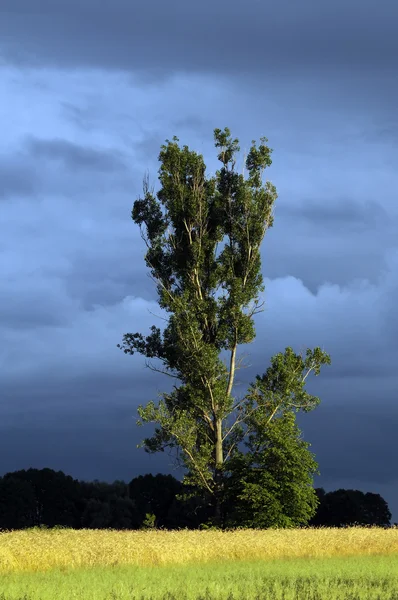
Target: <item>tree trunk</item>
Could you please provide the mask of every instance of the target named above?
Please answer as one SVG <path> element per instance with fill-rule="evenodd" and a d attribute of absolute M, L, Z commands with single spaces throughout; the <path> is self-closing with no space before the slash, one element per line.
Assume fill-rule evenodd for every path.
<path fill-rule="evenodd" d="M 222 473 L 223 460 L 222 427 L 222 420 L 217 418 L 216 425 L 216 435 L 215 458 L 216 465 L 215 472 L 215 499 L 214 520 L 214 524 L 217 528 L 222 526 L 222 516 L 221 511 L 222 503 L 223 481 L 223 471 Z"/>

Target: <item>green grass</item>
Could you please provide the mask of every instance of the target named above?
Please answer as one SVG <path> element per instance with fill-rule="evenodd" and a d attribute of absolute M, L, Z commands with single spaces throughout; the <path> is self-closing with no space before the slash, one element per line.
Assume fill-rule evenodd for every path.
<path fill-rule="evenodd" d="M 125 566 L 80 568 L 71 570 L 55 569 L 45 573 L 12 573 L 0 576 L 0 600 L 136 600 L 145 599 L 190 600 L 202 598 L 208 600 L 241 600 L 245 599 L 296 600 L 398 600 L 398 555 L 330 558 L 311 558 L 246 561 L 230 561 L 197 565 L 149 567 Z"/>

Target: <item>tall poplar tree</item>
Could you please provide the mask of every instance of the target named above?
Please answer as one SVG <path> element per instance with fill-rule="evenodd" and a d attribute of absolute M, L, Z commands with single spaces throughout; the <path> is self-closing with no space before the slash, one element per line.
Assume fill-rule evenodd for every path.
<path fill-rule="evenodd" d="M 253 316 L 260 311 L 259 295 L 264 289 L 261 271 L 260 246 L 266 232 L 273 224 L 272 211 L 277 195 L 275 186 L 268 181 L 263 186 L 262 177 L 265 168 L 271 165 L 271 151 L 264 136 L 259 147 L 254 140 L 245 161 L 248 177 L 235 171 L 235 153 L 240 150 L 237 139 L 231 140 L 229 128 L 213 130 L 221 168 L 214 177 L 206 177 L 203 157 L 185 146 L 180 149 L 176 135 L 161 146 L 159 177 L 161 187 L 156 196 L 149 190 L 148 179 L 144 179 L 144 197 L 133 202 L 132 219 L 139 227 L 147 248 L 145 261 L 157 286 L 160 307 L 171 314 L 164 332 L 154 326 L 146 337 L 139 333 L 126 333 L 119 347 L 127 354 L 138 352 L 147 357 L 160 359 L 166 369 L 161 371 L 182 383 L 170 393 L 163 393 L 157 407 L 152 400 L 143 408 L 140 404 L 138 425 L 148 422 L 158 423 L 154 435 L 138 446 L 152 453 L 175 447 L 187 472 L 183 483 L 204 490 L 214 505 L 214 524 L 221 524 L 228 469 L 242 454 L 237 446 L 253 430 L 265 436 L 267 424 L 262 407 L 270 407 L 270 397 L 275 404 L 268 422 L 278 413 L 277 401 L 287 410 L 297 409 L 310 410 L 320 401 L 303 391 L 304 380 L 313 369 L 317 375 L 322 364 L 330 364 L 330 357 L 318 348 L 307 351 L 306 374 L 297 371 L 298 357 L 290 353 L 284 368 L 279 360 L 280 373 L 275 373 L 274 389 L 266 390 L 260 380 L 250 388 L 249 394 L 238 402 L 232 394 L 237 366 L 237 346 L 252 342 L 255 337 Z M 219 356 L 224 349 L 229 359 L 224 363 Z M 226 243 L 217 257 L 220 242 Z"/>

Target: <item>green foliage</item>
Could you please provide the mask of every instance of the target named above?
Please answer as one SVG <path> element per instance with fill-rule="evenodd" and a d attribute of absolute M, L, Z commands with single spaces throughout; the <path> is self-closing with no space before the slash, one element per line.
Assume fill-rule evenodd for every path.
<path fill-rule="evenodd" d="M 147 529 L 155 528 L 155 525 L 156 517 L 154 514 L 150 513 L 146 513 L 145 519 L 143 522 L 142 528 Z"/>
<path fill-rule="evenodd" d="M 270 422 L 278 411 L 312 410 L 320 400 L 304 391 L 304 381 L 311 371 L 318 375 L 322 364 L 330 364 L 330 357 L 319 349 L 307 350 L 306 360 L 294 354 L 291 348 L 273 358 L 271 367 L 250 388 L 247 396 L 237 404 L 232 394 L 235 375 L 237 346 L 253 342 L 255 336 L 253 316 L 259 311 L 259 295 L 264 289 L 261 267 L 260 246 L 266 232 L 273 224 L 272 208 L 277 197 L 276 188 L 268 181 L 262 185 L 263 170 L 271 165 L 271 151 L 264 136 L 258 149 L 254 140 L 245 162 L 248 178 L 235 172 L 235 153 L 239 151 L 238 140 L 232 140 L 229 129 L 214 129 L 215 144 L 222 167 L 213 178 L 206 178 L 203 157 L 185 147 L 179 148 L 177 136 L 161 147 L 159 175 L 160 189 L 155 196 L 144 178 L 144 197 L 135 201 L 131 218 L 138 224 L 147 247 L 145 261 L 157 286 L 159 304 L 170 316 L 164 332 L 152 325 L 150 335 L 145 337 L 140 333 L 126 333 L 119 347 L 127 354 L 138 352 L 149 358 L 158 358 L 165 367 L 164 373 L 182 382 L 169 393 L 163 393 L 156 407 L 153 401 L 138 408 L 138 425 L 151 422 L 157 424 L 154 435 L 138 445 L 151 453 L 177 448 L 179 462 L 187 471 L 183 483 L 190 487 L 192 498 L 196 487 L 214 498 L 215 522 L 220 523 L 222 503 L 226 496 L 226 473 L 242 465 L 238 444 L 253 430 L 259 444 L 264 442 Z M 246 479 L 242 477 L 241 496 L 246 498 L 246 511 L 258 512 L 265 503 L 270 521 L 287 524 L 312 511 L 312 500 L 299 491 L 300 470 L 286 465 L 297 479 L 296 501 L 309 502 L 308 507 L 298 515 L 292 510 L 285 516 L 286 506 L 276 499 L 277 476 L 284 472 L 281 466 L 273 475 L 261 475 L 265 491 L 260 493 L 252 479 L 256 467 L 248 462 L 245 466 Z M 292 425 L 288 419 L 279 435 L 277 425 L 272 434 L 282 453 L 284 433 L 292 434 Z M 221 349 L 230 352 L 229 369 L 220 358 Z M 219 242 L 226 243 L 217 257 Z M 235 419 L 232 425 L 226 423 L 230 415 Z M 303 462 L 310 469 L 312 461 Z"/>
<path fill-rule="evenodd" d="M 220 529 L 220 527 L 218 527 L 212 524 L 213 522 L 211 519 L 207 522 L 209 523 L 204 523 L 200 524 L 199 529 L 199 530 L 214 531 L 219 531 Z"/>
<path fill-rule="evenodd" d="M 300 431 L 295 423 L 296 417 L 292 412 L 286 412 L 281 416 L 271 421 L 266 430 L 266 434 L 259 428 L 257 437 L 250 436 L 250 442 L 245 445 L 250 449 L 245 455 L 235 456 L 228 468 L 234 473 L 228 483 L 228 491 L 230 502 L 234 508 L 227 524 L 241 525 L 245 527 L 267 528 L 276 527 L 280 528 L 298 527 L 304 524 L 315 514 L 319 502 L 313 487 L 312 475 L 319 472 L 312 454 L 306 449 L 311 445 L 299 438 Z"/>
<path fill-rule="evenodd" d="M 330 357 L 318 348 L 307 351 L 305 360 L 288 346 L 283 354 L 279 353 L 271 359 L 271 365 L 262 377 L 257 376 L 255 385 L 250 386 L 245 407 L 245 422 L 248 427 L 246 434 L 248 440 L 245 444 L 249 451 L 245 455 L 237 452 L 226 467 L 232 474 L 227 483 L 226 503 L 233 507 L 227 523 L 234 523 L 249 527 L 296 527 L 306 523 L 314 516 L 319 502 L 313 487 L 313 474 L 318 473 L 317 464 L 308 449 L 310 445 L 301 439 L 294 412 L 301 410 L 308 412 L 317 406 L 321 400 L 303 390 L 305 381 L 312 369 L 318 376 L 322 364 L 330 364 Z"/>

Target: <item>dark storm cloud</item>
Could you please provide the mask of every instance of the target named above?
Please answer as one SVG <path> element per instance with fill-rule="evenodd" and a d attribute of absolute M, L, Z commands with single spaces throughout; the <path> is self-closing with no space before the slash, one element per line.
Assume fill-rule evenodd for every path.
<path fill-rule="evenodd" d="M 77 106 L 69 102 L 60 102 L 61 112 L 62 116 L 71 121 L 81 129 L 88 131 L 94 129 L 94 125 L 92 121 L 92 109 L 84 108 Z"/>
<path fill-rule="evenodd" d="M 378 407 L 385 409 L 380 413 L 364 404 L 360 411 L 357 406 L 353 407 L 348 403 L 328 402 L 323 394 L 322 405 L 309 414 L 299 414 L 297 419 L 300 429 L 305 431 L 304 439 L 311 443 L 311 451 L 315 454 L 322 477 L 329 479 L 337 477 L 341 479 L 349 479 L 354 477 L 361 482 L 368 482 L 368 487 L 370 491 L 370 473 L 373 482 L 379 484 L 393 483 L 396 478 L 395 459 L 395 434 L 398 424 L 398 417 L 396 413 L 388 414 L 387 403 Z M 328 427 L 322 430 L 318 427 L 320 417 L 328 423 Z M 363 440 L 370 440 L 367 445 Z"/>
<path fill-rule="evenodd" d="M 398 140 L 398 122 L 390 122 L 387 127 L 383 127 L 377 130 L 376 134 L 381 140 L 389 142 L 396 144 Z M 397 152 L 397 148 L 393 146 L 391 149 L 394 153 L 396 159 Z M 370 141 L 371 137 L 370 135 L 366 141 Z"/>
<path fill-rule="evenodd" d="M 177 136 L 180 140 L 180 146 L 184 145 L 183 139 L 186 133 L 204 138 L 209 137 L 209 131 L 212 135 L 212 123 L 210 119 L 206 119 L 193 115 L 188 115 L 177 119 L 173 119 L 170 124 L 169 130 L 174 132 L 166 136 L 161 132 L 145 133 L 142 140 L 134 143 L 134 150 L 137 155 L 153 164 L 159 164 L 157 161 L 162 145 L 166 144 L 166 138 L 170 139 L 178 132 Z M 152 180 L 158 176 L 154 171 L 150 178 L 150 184 L 156 183 Z"/>
<path fill-rule="evenodd" d="M 29 427 L 30 431 L 41 435 L 41 442 L 35 441 L 35 455 L 45 455 L 56 430 L 61 437 L 74 430 L 76 438 L 87 436 L 87 451 L 90 440 L 91 452 L 95 449 L 102 454 L 103 445 L 112 450 L 106 452 L 109 456 L 126 457 L 127 447 L 132 469 L 141 470 L 147 462 L 147 454 L 135 446 L 152 433 L 154 425 L 137 426 L 137 406 L 151 401 L 158 402 L 157 389 L 163 392 L 171 391 L 173 382 L 160 374 L 143 368 L 136 371 L 133 386 L 128 368 L 120 368 L 121 364 L 132 367 L 134 359 L 126 357 L 114 372 L 99 372 L 95 378 L 84 373 L 72 378 L 66 373 L 57 377 L 50 373 L 44 377 L 36 375 L 28 384 L 20 381 L 12 385 L 4 384 L 3 389 L 4 401 L 0 411 L 2 424 L 10 431 L 17 427 Z M 383 387 L 376 382 L 371 383 L 359 382 L 361 398 L 346 400 L 338 397 L 339 383 L 326 381 L 326 370 L 321 379 L 312 377 L 309 383 L 309 391 L 321 396 L 321 404 L 307 415 L 301 412 L 296 413 L 297 422 L 305 440 L 311 443 L 311 450 L 315 455 L 322 476 L 328 479 L 336 476 L 349 479 L 353 473 L 364 489 L 372 489 L 372 484 L 384 484 L 393 482 L 395 477 L 395 432 L 398 425 L 398 417 L 383 398 Z M 248 383 L 254 381 L 257 369 L 251 368 L 244 375 L 245 391 Z M 252 346 L 250 354 L 254 360 L 259 351 Z M 122 460 L 117 468 L 126 470 L 127 464 Z M 118 452 L 121 438 L 126 452 Z M 114 477 L 115 470 L 109 469 L 106 478 Z M 328 423 L 328 427 L 319 427 L 322 421 Z M 77 451 L 77 447 L 71 444 L 71 452 Z M 173 454 L 166 463 L 173 464 Z M 52 455 L 53 469 L 57 463 Z M 373 392 L 379 388 L 379 397 Z M 29 403 L 25 400 L 29 390 Z M 372 441 L 365 445 L 363 440 Z M 117 465 L 117 458 L 111 461 Z M 375 412 L 375 402 L 378 408 Z"/>
<path fill-rule="evenodd" d="M 384 227 L 388 226 L 389 220 L 388 214 L 381 204 L 373 200 L 359 202 L 349 198 L 336 198 L 335 193 L 332 198 L 327 198 L 324 193 L 321 198 L 312 198 L 302 197 L 298 203 L 283 205 L 279 208 L 278 212 L 290 218 L 297 218 L 304 219 L 311 222 L 318 228 L 338 229 L 345 228 L 359 230 L 365 228 Z"/>
<path fill-rule="evenodd" d="M 107 171 L 109 172 L 125 170 L 127 168 L 121 158 L 122 154 L 119 150 L 115 149 L 109 150 L 97 150 L 86 146 L 78 145 L 62 139 L 58 139 L 44 140 L 32 137 L 29 137 L 26 141 L 26 147 L 29 153 L 33 157 L 42 157 L 52 160 L 60 160 L 70 169 Z"/>
<path fill-rule="evenodd" d="M 3 385 L 4 401 L 0 407 L 2 430 L 0 438 L 0 473 L 21 469 L 50 467 L 57 471 L 62 470 L 76 478 L 91 481 L 96 478 L 111 482 L 118 478 L 127 481 L 136 476 L 147 473 L 154 469 L 158 472 L 173 472 L 172 460 L 166 452 L 160 456 L 150 456 L 137 446 L 145 437 L 153 433 L 154 425 L 140 428 L 136 426 L 137 414 L 136 406 L 156 398 L 156 393 L 148 389 L 148 383 L 141 370 L 136 373 L 134 387 L 131 386 L 131 373 L 111 372 L 105 373 L 102 368 L 94 379 L 83 372 L 78 377 L 65 373 L 58 379 L 50 372 L 43 377 L 36 373 L 33 377 L 34 385 L 27 384 L 21 380 L 10 385 Z M 162 377 L 154 375 L 152 379 L 159 381 Z M 117 359 L 121 351 L 114 348 Z M 71 469 L 71 462 L 78 466 Z"/>
<path fill-rule="evenodd" d="M 135 147 L 140 156 L 144 158 L 153 162 L 153 158 L 159 155 L 161 145 L 165 143 L 165 141 L 160 134 L 153 133 L 148 135 L 141 141 L 136 143 Z M 150 181 L 150 186 L 154 183 Z"/>
<path fill-rule="evenodd" d="M 4 326 L 15 331 L 21 330 L 25 332 L 30 330 L 34 332 L 39 327 L 54 327 L 67 325 L 70 317 L 79 307 L 79 301 L 75 301 L 66 296 L 63 282 L 59 277 L 41 276 L 35 272 L 35 276 L 26 273 L 23 282 L 18 278 L 14 277 L 9 279 L 6 285 L 2 285 L 2 292 L 0 296 L 0 326 Z"/>
<path fill-rule="evenodd" d="M 196 115 L 188 115 L 183 117 L 176 119 L 171 123 L 172 127 L 178 130 L 191 130 L 207 137 L 212 130 L 211 121 L 209 118 L 203 118 Z"/>
<path fill-rule="evenodd" d="M 150 472 L 170 473 L 181 479 L 184 473 L 182 469 L 176 469 L 175 454 L 167 452 L 153 456 L 136 447 L 144 438 L 153 435 L 154 425 L 146 425 L 142 428 L 136 426 L 138 404 L 145 404 L 150 400 L 157 401 L 156 386 L 163 391 L 171 391 L 171 382 L 162 375 L 140 369 L 136 371 L 133 386 L 127 369 L 120 369 L 120 362 L 118 372 L 99 372 L 95 378 L 82 374 L 72 378 L 66 373 L 61 377 L 36 377 L 28 383 L 20 382 L 3 386 L 3 402 L 0 411 L 3 429 L 0 441 L 0 473 L 31 467 L 60 469 L 76 478 L 90 480 L 95 478 L 111 482 L 118 478 L 128 482 L 132 477 Z M 388 402 L 382 400 L 384 390 L 376 381 L 373 387 L 363 382 L 359 387 L 363 393 L 355 402 L 339 398 L 340 386 L 325 379 L 326 371 L 321 380 L 309 381 L 309 391 L 320 395 L 322 404 L 309 414 L 297 413 L 297 423 L 303 434 L 303 439 L 311 443 L 309 450 L 314 453 L 321 475 L 314 478 L 315 487 L 323 486 L 328 491 L 341 487 L 358 489 L 380 493 L 386 498 L 393 513 L 398 510 L 398 501 L 384 492 L 395 482 L 395 432 L 398 425 L 397 415 L 389 409 Z M 257 370 L 253 368 L 244 376 L 245 381 L 252 381 Z M 125 357 L 125 366 L 134 364 L 132 357 Z M 253 358 L 259 353 L 252 346 Z M 329 427 L 319 426 L 326 421 Z M 378 388 L 379 396 L 373 392 Z"/>
<path fill-rule="evenodd" d="M 137 449 L 136 445 L 142 441 L 141 434 L 127 429 L 122 430 L 126 419 L 117 421 L 118 431 L 110 430 L 109 425 L 104 422 L 101 427 L 86 427 L 79 430 L 78 420 L 55 424 L 51 428 L 45 427 L 32 428 L 30 422 L 27 426 L 20 425 L 3 429 L 0 439 L 0 471 L 2 476 L 7 472 L 13 472 L 17 470 L 33 468 L 39 469 L 50 468 L 56 471 L 60 470 L 76 479 L 90 481 L 96 479 L 111 483 L 117 479 L 129 482 L 132 478 L 149 473 L 169 473 L 181 479 L 181 473 L 177 474 L 169 463 L 171 462 L 167 453 L 156 456 L 147 455 L 143 450 Z M 70 464 L 76 465 L 71 469 Z"/>
<path fill-rule="evenodd" d="M 39 0 L 2 0 L 0 25 L 1 53 L 7 63 L 32 66 L 49 66 L 70 68 L 87 67 L 143 71 L 147 77 L 152 69 L 169 73 L 180 70 L 232 73 L 263 72 L 283 67 L 290 69 L 302 65 L 308 67 L 334 66 L 363 69 L 395 67 L 398 45 L 396 30 L 398 6 L 394 0 L 351 2 L 344 0 L 329 2 L 280 0 L 276 2 L 249 0 L 244 4 L 227 0 L 206 1 L 194 3 L 176 0 L 167 3 L 151 0 L 139 4 L 125 0 L 65 0 L 58 2 Z"/>
<path fill-rule="evenodd" d="M 0 157 L 0 199 L 3 199 L 21 195 L 25 196 L 29 196 L 37 192 L 38 188 L 38 179 L 34 169 L 27 165 L 23 165 L 13 157 Z"/>

